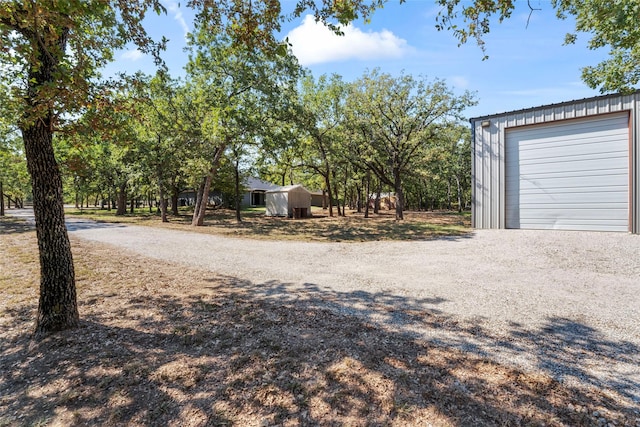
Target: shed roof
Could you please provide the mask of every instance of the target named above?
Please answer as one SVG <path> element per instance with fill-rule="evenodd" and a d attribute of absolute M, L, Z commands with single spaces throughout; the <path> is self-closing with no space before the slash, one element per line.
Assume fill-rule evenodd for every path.
<path fill-rule="evenodd" d="M 279 188 L 267 191 L 269 193 L 287 192 L 294 191 L 303 191 L 307 193 L 311 194 L 308 190 L 298 183 L 297 185 L 292 185 L 280 187 Z"/>
<path fill-rule="evenodd" d="M 541 109 L 560 107 L 573 104 L 603 100 L 614 97 L 618 97 L 621 95 L 626 95 L 640 93 L 640 89 L 633 92 L 621 94 L 622 93 L 615 93 L 580 99 L 555 103 L 509 111 L 470 118 L 469 121 L 473 123 L 473 122 L 512 114 L 523 113 Z"/>

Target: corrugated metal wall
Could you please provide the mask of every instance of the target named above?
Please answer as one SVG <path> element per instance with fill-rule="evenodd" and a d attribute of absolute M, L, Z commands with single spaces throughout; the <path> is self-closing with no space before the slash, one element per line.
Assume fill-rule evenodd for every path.
<path fill-rule="evenodd" d="M 624 111 L 630 111 L 630 151 L 631 225 L 632 232 L 640 234 L 640 147 L 638 132 L 640 121 L 640 91 L 627 95 L 609 95 L 557 104 L 471 119 L 473 141 L 472 178 L 472 225 L 477 228 L 505 228 L 505 130 L 511 128 Z"/>

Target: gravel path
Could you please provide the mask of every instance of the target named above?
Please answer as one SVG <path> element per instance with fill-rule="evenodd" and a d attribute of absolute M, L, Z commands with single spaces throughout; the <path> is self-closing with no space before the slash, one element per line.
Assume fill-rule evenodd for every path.
<path fill-rule="evenodd" d="M 475 352 L 526 369 L 542 369 L 561 381 L 597 387 L 614 388 L 640 405 L 640 236 L 621 233 L 608 233 L 508 230 L 476 230 L 471 237 L 412 242 L 320 243 L 239 239 L 147 227 L 99 224 L 84 220 L 69 219 L 71 237 L 115 245 L 145 256 L 171 261 L 252 282 L 257 292 L 277 298 L 299 299 L 331 307 L 349 314 L 364 316 L 384 327 L 413 334 L 417 337 Z M 435 315 L 427 317 L 410 314 L 425 310 Z"/>

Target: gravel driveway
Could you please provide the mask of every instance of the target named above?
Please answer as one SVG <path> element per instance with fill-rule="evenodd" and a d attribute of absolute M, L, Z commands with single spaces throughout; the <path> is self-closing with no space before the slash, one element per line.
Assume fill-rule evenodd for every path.
<path fill-rule="evenodd" d="M 614 388 L 640 404 L 640 236 L 620 233 L 508 230 L 477 230 L 469 237 L 407 242 L 335 243 L 248 240 L 137 226 L 98 224 L 85 220 L 69 219 L 70 237 L 115 245 L 145 256 L 172 261 L 253 282 L 257 291 L 279 298 L 306 300 L 350 314 L 368 317 L 371 322 L 424 339 L 474 352 L 526 369 L 542 369 L 561 381 L 603 388 Z"/>

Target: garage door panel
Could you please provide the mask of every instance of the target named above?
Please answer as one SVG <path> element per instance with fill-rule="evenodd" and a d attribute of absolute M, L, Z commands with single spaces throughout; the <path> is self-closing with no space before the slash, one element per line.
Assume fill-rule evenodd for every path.
<path fill-rule="evenodd" d="M 524 152 L 528 153 L 527 157 L 538 157 L 544 158 L 548 157 L 547 150 L 556 155 L 563 155 L 563 152 L 570 152 L 575 153 L 575 146 L 579 146 L 581 153 L 600 153 L 609 152 L 619 147 L 619 139 L 627 136 L 625 131 L 624 133 L 609 134 L 601 137 L 593 137 L 593 136 L 561 141 L 556 140 L 537 144 L 524 144 L 520 146 L 520 152 Z"/>
<path fill-rule="evenodd" d="M 544 222 L 534 223 L 536 222 L 528 223 L 519 228 L 527 229 L 554 230 L 585 231 L 585 230 L 590 231 L 620 232 L 620 228 L 624 226 L 620 221 L 612 224 L 604 223 L 601 221 L 581 222 L 571 221 L 565 221 L 559 220 L 554 223 Z"/>
<path fill-rule="evenodd" d="M 526 164 L 533 164 L 542 162 L 546 162 L 550 159 L 554 159 L 556 162 L 571 161 L 582 158 L 587 159 L 606 157 L 613 158 L 626 157 L 627 152 L 626 147 L 620 147 L 620 143 L 609 142 L 598 145 L 599 144 L 593 144 L 578 146 L 562 146 L 538 150 L 531 150 L 527 151 L 521 150 L 521 157 L 526 158 Z"/>
<path fill-rule="evenodd" d="M 614 114 L 608 116 L 592 117 L 584 119 L 579 119 L 572 121 L 566 121 L 562 123 L 556 123 L 549 125 L 533 126 L 526 128 L 519 129 L 518 132 L 522 135 L 525 144 L 536 144 L 531 140 L 538 140 L 542 143 L 551 140 L 567 140 L 576 139 L 576 135 L 583 137 L 588 137 L 592 135 L 602 136 L 611 133 L 622 133 L 623 128 L 619 127 L 615 121 Z M 626 113 L 616 115 L 623 120 L 627 119 Z"/>
<path fill-rule="evenodd" d="M 574 205 L 585 206 L 594 205 L 594 207 L 601 207 L 605 203 L 609 206 L 620 205 L 626 209 L 626 204 L 620 204 L 621 195 L 625 194 L 621 192 L 613 192 L 603 191 L 596 193 L 563 193 L 559 192 L 541 193 L 532 193 L 521 195 L 520 200 L 520 206 L 534 207 L 537 205 L 561 205 Z"/>
<path fill-rule="evenodd" d="M 602 203 L 595 201 L 590 201 L 582 203 L 569 203 L 565 202 L 547 203 L 521 203 L 521 209 L 526 212 L 521 215 L 521 219 L 525 218 L 529 215 L 536 216 L 549 217 L 564 216 L 569 217 L 573 216 L 591 218 L 601 218 L 609 212 L 617 211 L 622 212 L 626 212 L 627 204 L 617 203 L 607 203 L 611 206 L 607 208 L 602 207 Z"/>
<path fill-rule="evenodd" d="M 525 213 L 521 214 L 520 221 L 523 223 L 533 220 L 550 220 L 554 221 L 563 220 L 573 220 L 577 222 L 584 221 L 603 222 L 611 224 L 614 223 L 627 223 L 623 219 L 615 218 L 615 215 L 609 216 L 602 216 L 606 213 L 604 209 L 579 209 L 575 208 L 557 207 L 559 208 L 535 209 L 527 209 Z M 626 207 L 622 208 L 619 207 L 606 210 L 614 214 L 626 214 Z"/>
<path fill-rule="evenodd" d="M 547 173 L 576 172 L 583 171 L 587 175 L 591 176 L 595 175 L 599 175 L 598 171 L 603 171 L 608 174 L 615 170 L 625 174 L 628 168 L 626 157 L 604 157 L 600 159 L 594 158 L 585 159 L 575 155 L 575 160 L 560 162 L 554 159 L 547 163 L 538 162 L 521 164 L 520 175 L 538 174 Z"/>
<path fill-rule="evenodd" d="M 507 228 L 560 229 L 573 229 L 619 231 L 628 231 L 629 174 L 628 169 L 628 114 L 624 113 L 593 118 L 507 130 L 505 159 L 506 197 L 505 211 Z"/>
<path fill-rule="evenodd" d="M 585 180 L 589 179 L 588 175 L 566 177 L 522 177 L 518 189 L 512 192 L 517 193 L 521 190 L 535 190 L 543 193 L 549 189 L 568 189 L 572 188 L 579 189 L 583 189 L 587 191 L 592 188 L 599 188 L 603 191 L 610 187 L 624 187 L 625 194 L 627 191 L 628 184 L 626 176 L 618 174 L 612 175 L 600 176 L 595 184 L 589 186 L 585 186 Z"/>

